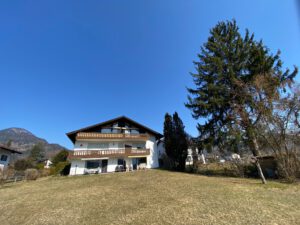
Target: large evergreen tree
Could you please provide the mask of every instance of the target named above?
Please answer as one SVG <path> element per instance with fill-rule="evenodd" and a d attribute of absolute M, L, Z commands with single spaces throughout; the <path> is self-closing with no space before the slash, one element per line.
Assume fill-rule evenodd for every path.
<path fill-rule="evenodd" d="M 177 112 L 175 112 L 172 117 L 168 112 L 165 116 L 164 127 L 164 138 L 165 150 L 167 155 L 171 161 L 172 170 L 173 169 L 175 169 L 180 171 L 184 171 L 185 169 L 185 161 L 187 156 L 188 142 L 187 136 L 184 130 L 184 126 L 182 121 L 179 117 Z"/>
<path fill-rule="evenodd" d="M 173 115 L 174 133 L 175 154 L 175 158 L 177 163 L 177 169 L 180 171 L 184 171 L 185 169 L 185 164 L 187 156 L 188 142 L 187 134 L 186 134 L 184 130 L 184 126 L 182 121 L 179 117 L 177 112 L 176 111 Z"/>
<path fill-rule="evenodd" d="M 164 136 L 164 145 L 166 154 L 173 162 L 175 158 L 174 145 L 174 129 L 172 116 L 170 114 L 166 113 L 165 115 L 164 126 L 164 131 L 163 129 Z"/>
<path fill-rule="evenodd" d="M 279 51 L 276 55 L 272 55 L 267 47 L 263 45 L 262 41 L 255 41 L 253 34 L 249 34 L 247 29 L 243 38 L 240 33 L 235 21 L 219 22 L 211 31 L 207 42 L 201 47 L 201 52 L 198 56 L 199 60 L 194 62 L 197 72 L 192 74 L 195 86 L 195 88 L 188 88 L 189 93 L 187 107 L 192 110 L 194 119 L 205 118 L 207 122 L 198 125 L 201 140 L 208 146 L 223 146 L 231 142 L 237 147 L 241 140 L 249 147 L 255 157 L 259 155 L 259 148 L 257 140 L 257 135 L 255 127 L 263 114 L 268 114 L 272 112 L 272 101 L 276 99 L 287 84 L 292 81 L 297 72 L 296 68 L 291 74 L 288 71 L 282 72 L 282 63 L 279 56 Z M 261 170 L 258 160 L 256 160 L 256 164 L 263 183 L 266 182 Z"/>
<path fill-rule="evenodd" d="M 30 156 L 29 157 L 33 162 L 37 163 L 44 159 L 45 155 L 45 150 L 43 144 L 39 143 L 37 144 L 35 144 L 32 148 L 30 152 Z"/>

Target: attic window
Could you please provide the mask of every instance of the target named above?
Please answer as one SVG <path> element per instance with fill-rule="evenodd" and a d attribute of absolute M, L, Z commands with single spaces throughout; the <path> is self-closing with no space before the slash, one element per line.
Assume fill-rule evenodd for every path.
<path fill-rule="evenodd" d="M 119 121 L 118 124 L 119 127 L 125 127 L 125 122 L 123 121 Z"/>

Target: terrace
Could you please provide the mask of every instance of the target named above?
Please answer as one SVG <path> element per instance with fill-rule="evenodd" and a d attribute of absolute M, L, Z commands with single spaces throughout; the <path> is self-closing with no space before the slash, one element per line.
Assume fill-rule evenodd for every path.
<path fill-rule="evenodd" d="M 92 158 L 113 157 L 126 157 L 141 156 L 145 156 L 150 155 L 150 149 L 140 149 L 124 148 L 120 148 L 118 149 L 113 149 L 93 150 L 76 150 L 72 152 L 69 153 L 69 159 L 73 159 Z"/>

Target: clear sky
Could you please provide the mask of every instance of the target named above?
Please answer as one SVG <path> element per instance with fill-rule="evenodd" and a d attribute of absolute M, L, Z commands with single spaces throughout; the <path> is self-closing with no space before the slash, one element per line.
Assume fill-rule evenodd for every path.
<path fill-rule="evenodd" d="M 296 1 L 292 0 L 253 0 L 249 1 L 233 0 L 194 1 L 190 0 L 142 0 L 56 1 L 26 1 L 0 1 L 0 82 L 1 86 L 0 129 L 12 127 L 22 127 L 47 140 L 70 148 L 73 146 L 64 133 L 119 116 L 125 115 L 162 133 L 164 113 L 178 111 L 186 127 L 186 131 L 193 135 L 197 135 L 196 122 L 192 117 L 190 111 L 183 106 L 187 95 L 186 87 L 193 85 L 189 72 L 194 72 L 193 60 L 195 60 L 200 47 L 207 39 L 210 29 L 219 21 L 235 18 L 242 31 L 247 27 L 274 52 L 281 49 L 284 67 L 300 66 L 300 24 Z"/>

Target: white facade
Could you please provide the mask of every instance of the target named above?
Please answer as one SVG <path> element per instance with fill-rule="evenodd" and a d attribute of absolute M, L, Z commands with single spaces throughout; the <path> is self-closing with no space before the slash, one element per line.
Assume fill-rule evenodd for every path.
<path fill-rule="evenodd" d="M 44 161 L 44 168 L 49 169 L 52 164 L 53 164 L 52 161 L 51 161 L 48 159 Z"/>
<path fill-rule="evenodd" d="M 158 135 L 156 133 L 148 132 L 145 128 L 130 124 L 130 121 L 121 127 L 117 125 L 118 119 L 112 124 L 99 126 L 99 125 L 92 126 L 93 129 L 88 128 L 73 132 L 67 134 L 74 144 L 74 151 L 70 154 L 69 159 L 71 163 L 70 175 L 78 175 L 90 173 L 102 173 L 119 171 L 117 169 L 121 167 L 125 171 L 146 168 L 155 168 L 159 167 L 159 155 L 157 143 Z M 84 133 L 84 138 L 78 138 L 78 133 Z M 127 118 L 123 117 L 120 119 L 127 121 Z M 117 135 L 123 135 L 121 137 Z"/>
<path fill-rule="evenodd" d="M 0 148 L 0 169 L 2 169 L 6 168 L 9 164 L 11 157 L 11 152 L 8 151 Z"/>
<path fill-rule="evenodd" d="M 4 169 L 10 165 L 10 161 L 11 161 L 13 156 L 15 153 L 20 154 L 22 153 L 20 152 L 19 152 L 8 147 L 1 145 L 0 146 L 0 169 Z"/>

